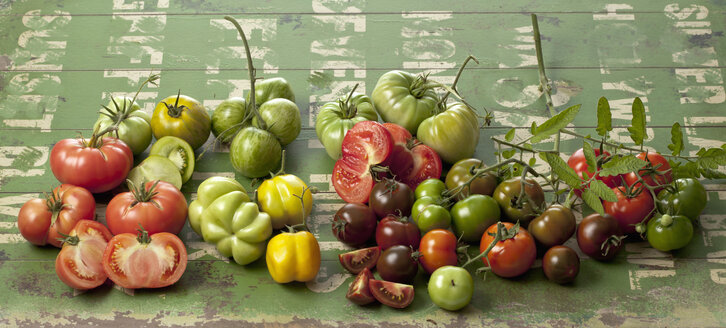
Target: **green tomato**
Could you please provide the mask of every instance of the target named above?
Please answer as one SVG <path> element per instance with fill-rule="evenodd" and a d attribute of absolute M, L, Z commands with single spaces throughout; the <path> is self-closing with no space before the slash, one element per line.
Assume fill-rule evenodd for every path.
<path fill-rule="evenodd" d="M 501 216 L 501 211 L 497 202 L 491 196 L 477 194 L 473 194 L 462 200 L 457 202 L 450 210 L 453 221 L 453 229 L 456 236 L 461 236 L 462 240 L 469 243 L 476 243 L 480 241 L 485 231 L 492 225 L 498 222 Z"/>
<path fill-rule="evenodd" d="M 212 130 L 214 136 L 224 143 L 229 143 L 233 138 L 242 128 L 249 124 L 241 125 L 247 113 L 245 99 L 240 97 L 232 97 L 221 102 L 214 111 L 211 118 Z"/>
<path fill-rule="evenodd" d="M 446 190 L 446 186 L 442 180 L 434 178 L 430 178 L 421 182 L 416 188 L 414 192 L 415 196 L 415 199 L 420 199 L 424 197 L 430 197 L 437 201 L 442 199 L 442 193 Z"/>
<path fill-rule="evenodd" d="M 276 98 L 267 101 L 259 107 L 259 113 L 266 124 L 267 130 L 273 134 L 279 139 L 281 146 L 285 146 L 295 140 L 299 134 L 301 129 L 301 119 L 299 109 L 295 103 L 289 100 L 282 98 Z M 260 126 L 256 116 L 252 122 L 253 126 L 260 128 Z"/>
<path fill-rule="evenodd" d="M 653 218 L 648 222 L 646 235 L 648 241 L 653 248 L 666 252 L 668 251 L 682 248 L 689 244 L 693 236 L 693 226 L 690 219 L 681 215 L 676 215 L 672 216 L 667 214 Z"/>
<path fill-rule="evenodd" d="M 170 160 L 167 157 L 155 155 L 151 155 L 130 171 L 127 178 L 130 182 L 128 185 L 129 189 L 133 190 L 133 186 L 143 186 L 146 182 L 158 180 L 167 182 L 173 185 L 178 189 L 180 189 L 182 185 L 182 177 L 180 172 L 176 165 Z"/>
<path fill-rule="evenodd" d="M 666 188 L 659 192 L 656 203 L 659 213 L 681 215 L 688 217 L 693 221 L 696 221 L 706 205 L 707 199 L 706 191 L 702 184 L 696 179 L 690 178 L 681 178 L 673 182 L 673 188 Z"/>
<path fill-rule="evenodd" d="M 404 127 L 412 134 L 416 134 L 419 124 L 424 120 L 437 112 L 436 107 L 439 99 L 435 92 L 429 87 L 426 84 L 425 78 L 407 72 L 394 70 L 386 73 L 380 77 L 373 91 L 371 97 L 374 105 L 378 113 L 385 122 L 390 122 L 398 124 Z"/>
<path fill-rule="evenodd" d="M 245 177 L 252 178 L 263 177 L 277 170 L 280 164 L 282 148 L 277 138 L 270 132 L 254 127 L 246 127 L 235 136 L 230 145 L 230 159 L 235 169 Z"/>
<path fill-rule="evenodd" d="M 348 101 L 342 100 L 335 102 L 329 102 L 325 104 L 317 115 L 315 124 L 317 137 L 323 145 L 327 153 L 332 159 L 336 160 L 340 158 L 341 154 L 342 141 L 345 135 L 356 123 L 367 120 L 378 121 L 378 116 L 369 97 L 363 94 L 354 93 Z"/>
<path fill-rule="evenodd" d="M 471 301 L 474 290 L 474 283 L 472 277 L 466 269 L 454 266 L 444 266 L 435 270 L 430 277 L 427 288 L 430 297 L 433 303 L 446 310 L 453 311 L 459 310 L 467 306 Z"/>
<path fill-rule="evenodd" d="M 163 99 L 155 108 L 151 121 L 151 127 L 155 138 L 158 139 L 169 135 L 181 138 L 188 142 L 193 149 L 197 149 L 203 145 L 207 140 L 210 134 L 211 128 L 211 119 L 206 109 L 200 102 L 193 98 L 183 95 L 174 95 Z"/>
<path fill-rule="evenodd" d="M 451 223 L 451 216 L 448 210 L 436 202 L 438 201 L 431 197 L 424 197 L 415 201 L 413 205 L 411 216 L 414 221 L 421 232 L 422 235 L 431 230 L 436 229 L 447 229 Z"/>
<path fill-rule="evenodd" d="M 417 130 L 416 134 L 418 139 L 422 142 L 435 150 L 446 163 L 453 164 L 460 160 L 467 158 L 472 157 L 478 144 L 480 128 L 477 113 L 462 103 L 455 102 L 447 105 L 446 110 L 422 121 Z"/>
<path fill-rule="evenodd" d="M 134 155 L 140 154 L 148 147 L 151 142 L 152 132 L 150 123 L 151 119 L 149 114 L 141 110 L 136 103 L 132 103 L 133 98 L 121 96 L 122 97 L 113 97 L 108 106 L 108 109 L 103 108 L 99 117 L 94 126 L 94 131 L 100 131 L 112 125 L 119 120 L 121 120 L 117 133 L 111 132 L 105 135 L 109 137 L 117 137 L 126 143 L 131 149 Z"/>
<path fill-rule="evenodd" d="M 544 202 L 544 193 L 540 185 L 533 179 L 526 179 L 525 188 L 525 199 L 519 200 L 521 189 L 521 177 L 517 177 L 501 182 L 495 189 L 492 197 L 497 201 L 502 211 L 503 217 L 506 221 L 514 223 L 519 221 L 521 227 L 527 227 L 530 221 L 536 217 L 536 213 L 535 208 L 540 208 Z"/>
<path fill-rule="evenodd" d="M 190 203 L 188 211 L 189 222 L 192 229 L 201 236 L 201 226 L 200 228 L 202 212 L 216 199 L 225 194 L 235 191 L 239 191 L 246 195 L 246 189 L 238 182 L 231 178 L 216 176 L 204 180 L 199 186 L 197 190 L 197 198 Z M 246 201 L 250 201 L 248 196 Z"/>
<path fill-rule="evenodd" d="M 150 151 L 150 155 L 156 155 L 165 157 L 172 161 L 174 165 L 178 168 L 182 178 L 182 183 L 186 183 L 192 176 L 195 166 L 195 155 L 194 151 L 188 143 L 182 139 L 172 136 L 165 136 L 155 142 L 152 146 Z"/>
<path fill-rule="evenodd" d="M 255 102 L 258 107 L 270 100 L 277 98 L 283 98 L 295 102 L 295 96 L 288 81 L 281 77 L 277 77 L 273 78 L 265 79 L 255 83 Z M 250 93 L 248 91 L 247 102 L 251 101 Z"/>

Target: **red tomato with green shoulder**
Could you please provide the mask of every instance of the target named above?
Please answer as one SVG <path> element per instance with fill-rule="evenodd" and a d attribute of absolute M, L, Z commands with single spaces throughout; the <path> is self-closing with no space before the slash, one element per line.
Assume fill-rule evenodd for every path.
<path fill-rule="evenodd" d="M 114 138 L 99 138 L 92 136 L 90 140 L 82 139 L 63 139 L 54 145 L 50 154 L 50 167 L 55 177 L 62 183 L 82 187 L 93 193 L 98 193 L 108 191 L 120 185 L 126 178 L 133 164 L 133 155 L 131 149 L 121 140 Z"/>
<path fill-rule="evenodd" d="M 176 187 L 169 183 L 158 180 L 152 182 L 148 182 L 143 186 L 137 186 L 134 190 L 116 195 L 109 203 L 106 210 L 106 220 L 110 230 L 113 234 L 133 233 L 142 227 L 151 235 L 161 232 L 179 233 L 185 224 L 188 211 L 185 197 Z"/>
<path fill-rule="evenodd" d="M 101 285 L 106 281 L 107 277 L 103 267 L 103 255 L 108 242 L 113 237 L 107 228 L 102 224 L 96 221 L 88 220 L 80 220 L 68 234 L 64 241 L 63 246 L 56 259 L 55 264 L 56 273 L 61 281 L 72 288 L 80 290 L 92 289 Z"/>
<path fill-rule="evenodd" d="M 624 178 L 627 185 L 632 186 L 637 183 L 641 176 L 644 182 L 651 187 L 656 187 L 654 191 L 656 194 L 662 190 L 664 186 L 670 184 L 673 180 L 670 163 L 661 155 L 654 152 L 643 152 L 635 156 L 638 158 L 647 162 L 646 166 L 637 172 L 628 173 Z"/>
<path fill-rule="evenodd" d="M 518 276 L 523 274 L 530 269 L 536 258 L 536 245 L 532 236 L 528 231 L 509 222 L 503 223 L 505 239 L 497 242 L 485 258 L 481 258 L 486 266 L 491 266 L 492 272 L 501 277 L 509 278 Z M 500 222 L 489 227 L 482 237 L 480 244 L 480 252 L 485 252 L 489 245 L 494 241 L 495 237 L 489 234 L 496 234 Z"/>

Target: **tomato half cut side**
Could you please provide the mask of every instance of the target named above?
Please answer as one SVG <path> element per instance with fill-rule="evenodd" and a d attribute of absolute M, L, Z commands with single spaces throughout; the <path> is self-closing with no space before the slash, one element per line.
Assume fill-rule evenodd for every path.
<path fill-rule="evenodd" d="M 346 294 L 346 298 L 352 302 L 359 305 L 364 305 L 372 303 L 376 300 L 370 291 L 369 285 L 369 281 L 373 279 L 373 276 L 371 272 L 368 268 L 364 268 L 356 277 L 352 284 L 350 286 Z"/>
<path fill-rule="evenodd" d="M 392 149 L 393 145 L 391 134 L 382 124 L 372 121 L 362 121 L 354 125 L 346 134 L 342 142 L 342 158 L 351 157 L 359 159 L 369 164 L 378 164 L 384 161 L 389 155 Z"/>
<path fill-rule="evenodd" d="M 156 288 L 165 287 L 173 284 L 179 280 L 186 268 L 187 262 L 187 254 L 185 246 L 175 234 L 161 232 L 153 235 L 146 240 L 129 233 L 123 233 L 113 237 L 106 248 L 104 255 L 103 265 L 110 279 L 119 286 L 132 289 L 139 288 Z"/>
<path fill-rule="evenodd" d="M 102 224 L 98 222 L 90 220 L 80 220 L 72 230 L 66 240 L 56 259 L 55 265 L 56 273 L 61 281 L 72 288 L 80 290 L 87 290 L 100 286 L 106 281 L 107 277 L 103 267 L 103 255 L 108 241 L 113 237 L 108 229 Z"/>
<path fill-rule="evenodd" d="M 392 282 L 372 279 L 369 282 L 369 287 L 371 292 L 376 299 L 383 304 L 395 308 L 405 308 L 413 302 L 414 296 L 414 287 L 410 285 Z"/>
<path fill-rule="evenodd" d="M 373 178 L 368 169 L 368 165 L 360 161 L 343 159 L 339 159 L 335 164 L 332 175 L 332 182 L 335 190 L 342 199 L 349 203 L 367 203 L 369 199 L 370 193 L 374 183 Z"/>
<path fill-rule="evenodd" d="M 357 274 L 366 269 L 370 270 L 374 268 L 380 255 L 381 251 L 380 247 L 376 247 L 364 248 L 341 254 L 339 254 L 339 260 L 341 264 L 345 269 L 353 274 Z"/>

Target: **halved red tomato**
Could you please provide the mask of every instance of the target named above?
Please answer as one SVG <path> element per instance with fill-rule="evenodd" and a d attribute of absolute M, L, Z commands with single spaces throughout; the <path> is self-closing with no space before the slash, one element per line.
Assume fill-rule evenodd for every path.
<path fill-rule="evenodd" d="M 383 126 L 391 133 L 393 141 L 393 148 L 391 153 L 388 157 L 381 165 L 388 167 L 398 180 L 408 185 L 411 189 L 415 189 L 421 182 L 429 178 L 440 178 L 442 170 L 442 163 L 438 154 L 430 147 L 413 138 L 409 131 L 397 124 L 393 123 L 384 123 Z"/>
<path fill-rule="evenodd" d="M 346 298 L 352 302 L 359 305 L 365 305 L 373 302 L 376 300 L 372 294 L 369 287 L 369 281 L 373 279 L 373 276 L 371 272 L 368 268 L 364 268 L 357 276 L 347 291 Z"/>
<path fill-rule="evenodd" d="M 75 289 L 84 290 L 91 289 L 99 286 L 105 282 L 107 277 L 103 267 L 103 255 L 108 242 L 113 237 L 108 229 L 102 224 L 98 222 L 84 219 L 78 221 L 65 239 L 61 250 L 58 254 L 55 264 L 56 273 L 61 281 L 67 285 Z"/>
<path fill-rule="evenodd" d="M 339 260 L 341 264 L 345 269 L 353 274 L 357 274 L 366 269 L 373 269 L 377 262 L 381 252 L 380 247 L 376 247 L 364 248 L 341 254 L 339 254 Z"/>
<path fill-rule="evenodd" d="M 383 304 L 395 308 L 405 308 L 413 302 L 414 296 L 414 287 L 411 285 L 379 280 L 371 279 L 369 281 L 369 287 L 371 292 L 375 298 L 377 300 Z"/>

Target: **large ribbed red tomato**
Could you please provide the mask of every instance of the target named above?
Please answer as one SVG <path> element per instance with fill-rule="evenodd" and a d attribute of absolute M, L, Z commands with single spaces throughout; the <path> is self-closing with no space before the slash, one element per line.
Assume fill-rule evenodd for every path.
<path fill-rule="evenodd" d="M 82 187 L 93 193 L 98 193 L 108 191 L 120 185 L 125 179 L 133 164 L 133 155 L 131 149 L 121 140 L 114 138 L 103 138 L 101 141 L 93 136 L 90 140 L 82 139 L 64 139 L 55 144 L 51 151 L 50 158 L 50 166 L 54 175 L 60 182 Z"/>

